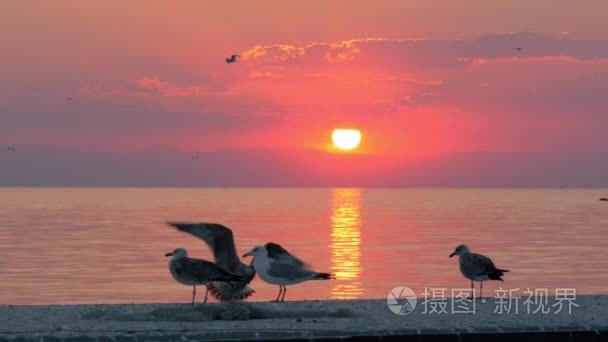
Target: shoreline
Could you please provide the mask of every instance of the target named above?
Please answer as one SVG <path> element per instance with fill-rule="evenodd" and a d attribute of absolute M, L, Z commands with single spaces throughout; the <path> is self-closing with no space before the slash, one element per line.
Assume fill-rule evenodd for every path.
<path fill-rule="evenodd" d="M 281 303 L 255 302 L 198 304 L 193 307 L 189 304 L 86 304 L 54 305 L 0 305 L 0 341 L 91 341 L 183 341 L 206 340 L 248 340 L 341 339 L 374 340 L 417 335 L 421 340 L 433 339 L 462 341 L 482 334 L 486 337 L 514 334 L 536 336 L 552 336 L 584 338 L 599 338 L 608 334 L 608 295 L 577 296 L 571 315 L 565 307 L 560 313 L 528 313 L 522 310 L 523 297 L 519 303 L 518 313 L 510 312 L 496 313 L 496 298 L 486 298 L 486 303 L 476 302 L 475 313 L 425 313 L 420 301 L 411 313 L 404 315 L 394 314 L 388 307 L 385 299 L 357 300 L 298 301 Z M 551 297 L 549 303 L 556 299 Z M 448 301 L 447 310 L 451 307 Z"/>

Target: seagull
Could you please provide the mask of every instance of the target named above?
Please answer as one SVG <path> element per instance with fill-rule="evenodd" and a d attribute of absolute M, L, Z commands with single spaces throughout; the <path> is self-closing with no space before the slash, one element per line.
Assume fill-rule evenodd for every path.
<path fill-rule="evenodd" d="M 524 48 L 518 47 L 514 49 L 517 51 L 520 51 Z"/>
<path fill-rule="evenodd" d="M 11 152 L 16 152 L 16 149 L 15 148 L 11 146 L 7 146 L 7 150 Z"/>
<path fill-rule="evenodd" d="M 335 279 L 335 276 L 329 273 L 322 273 L 310 270 L 293 263 L 293 259 L 284 260 L 278 260 L 269 256 L 269 252 L 265 246 L 256 246 L 242 257 L 253 256 L 252 264 L 261 279 L 270 284 L 279 285 L 279 292 L 275 302 L 284 302 L 286 291 L 286 285 L 297 284 L 309 280 L 324 280 Z M 287 258 L 295 258 L 290 253 Z"/>
<path fill-rule="evenodd" d="M 500 276 L 504 276 L 503 272 L 509 272 L 509 270 L 496 268 L 491 259 L 482 255 L 470 252 L 469 248 L 466 245 L 462 244 L 457 246 L 454 252 L 450 254 L 450 258 L 456 255 L 460 256 L 460 271 L 466 278 L 471 280 L 471 288 L 472 292 L 471 296 L 473 296 L 474 290 L 474 281 L 480 282 L 480 293 L 479 298 L 482 298 L 483 281 L 492 280 L 497 280 L 504 281 Z"/>
<path fill-rule="evenodd" d="M 182 284 L 193 286 L 192 306 L 194 305 L 196 293 L 196 285 L 206 285 L 212 281 L 241 281 L 242 278 L 230 272 L 226 269 L 212 262 L 205 260 L 189 258 L 186 249 L 178 248 L 171 252 L 164 255 L 167 257 L 172 256 L 169 266 L 170 272 L 176 281 Z M 207 303 L 209 288 L 207 285 L 207 289 L 203 303 Z"/>
<path fill-rule="evenodd" d="M 228 58 L 225 59 L 226 63 L 230 64 L 231 63 L 237 62 L 238 60 L 236 59 L 242 57 L 239 55 L 234 54 L 232 55 Z"/>
<path fill-rule="evenodd" d="M 212 251 L 215 259 L 215 263 L 227 268 L 231 273 L 241 277 L 240 281 L 229 284 L 223 281 L 213 281 L 208 284 L 209 290 L 214 297 L 221 301 L 240 300 L 244 299 L 252 295 L 255 291 L 248 286 L 255 276 L 255 272 L 254 268 L 241 262 L 236 252 L 232 231 L 228 228 L 220 224 L 210 223 L 167 223 L 179 230 L 195 236 L 204 241 Z"/>
<path fill-rule="evenodd" d="M 73 100 L 73 98 L 72 97 L 68 97 L 64 100 L 69 101 Z"/>

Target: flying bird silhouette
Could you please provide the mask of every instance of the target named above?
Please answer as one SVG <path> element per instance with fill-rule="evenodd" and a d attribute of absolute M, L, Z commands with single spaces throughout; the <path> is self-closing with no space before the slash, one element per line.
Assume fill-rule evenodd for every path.
<path fill-rule="evenodd" d="M 227 64 L 233 63 L 239 61 L 236 59 L 242 57 L 239 55 L 234 54 L 232 55 L 228 58 L 225 59 Z"/>
<path fill-rule="evenodd" d="M 15 148 L 11 146 L 7 146 L 7 150 L 11 152 L 16 152 L 16 149 Z"/>
<path fill-rule="evenodd" d="M 68 97 L 64 99 L 67 101 L 70 101 L 74 99 L 72 97 Z"/>
<path fill-rule="evenodd" d="M 518 47 L 516 48 L 515 49 L 515 50 L 520 51 L 524 48 Z"/>

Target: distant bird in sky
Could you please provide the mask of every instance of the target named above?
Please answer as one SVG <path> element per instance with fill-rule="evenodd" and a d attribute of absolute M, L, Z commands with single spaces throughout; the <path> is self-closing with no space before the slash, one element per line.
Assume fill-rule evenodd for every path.
<path fill-rule="evenodd" d="M 215 259 L 215 263 L 228 269 L 231 273 L 241 277 L 241 281 L 229 283 L 222 281 L 213 281 L 208 284 L 209 290 L 213 296 L 222 301 L 241 300 L 251 296 L 255 291 L 248 286 L 255 276 L 255 271 L 253 267 L 242 263 L 237 254 L 232 231 L 228 228 L 220 224 L 210 223 L 167 223 L 179 230 L 195 236 L 204 241 L 212 251 Z"/>
<path fill-rule="evenodd" d="M 242 57 L 239 55 L 234 54 L 232 55 L 228 58 L 225 59 L 227 64 L 233 63 L 239 61 L 236 59 Z"/>
<path fill-rule="evenodd" d="M 7 150 L 11 152 L 16 152 L 16 149 L 15 148 L 11 146 L 7 146 Z"/>
<path fill-rule="evenodd" d="M 515 49 L 515 50 L 520 51 L 524 48 L 518 47 L 516 48 Z"/>
<path fill-rule="evenodd" d="M 171 252 L 164 255 L 168 257 L 173 256 L 169 264 L 169 269 L 174 279 L 182 284 L 193 286 L 192 305 L 194 305 L 197 285 L 206 285 L 207 289 L 203 303 L 207 302 L 209 289 L 208 284 L 213 281 L 242 281 L 242 278 L 230 272 L 225 268 L 210 261 L 199 259 L 189 258 L 186 250 L 182 248 L 178 248 Z"/>
<path fill-rule="evenodd" d="M 276 259 L 272 257 L 266 247 L 262 246 L 256 246 L 242 257 L 253 256 L 252 264 L 260 278 L 264 281 L 270 284 L 279 285 L 279 292 L 275 302 L 284 301 L 286 292 L 286 285 L 291 285 L 310 280 L 324 280 L 335 279 L 335 276 L 329 273 L 316 272 L 303 267 L 302 265 L 298 265 L 301 261 L 288 253 L 280 259 Z M 283 249 L 279 245 L 273 244 L 277 246 Z"/>
<path fill-rule="evenodd" d="M 473 296 L 474 290 L 474 281 L 480 282 L 480 291 L 479 298 L 482 298 L 483 281 L 492 280 L 497 280 L 504 281 L 501 277 L 505 272 L 509 272 L 509 270 L 501 269 L 496 268 L 491 259 L 482 255 L 470 252 L 468 246 L 462 244 L 457 246 L 454 252 L 449 256 L 450 258 L 456 255 L 460 257 L 459 263 L 461 272 L 466 278 L 471 280 L 471 289 L 472 291 L 471 296 Z"/>
<path fill-rule="evenodd" d="M 64 99 L 67 101 L 70 101 L 74 99 L 72 97 L 68 97 Z"/>

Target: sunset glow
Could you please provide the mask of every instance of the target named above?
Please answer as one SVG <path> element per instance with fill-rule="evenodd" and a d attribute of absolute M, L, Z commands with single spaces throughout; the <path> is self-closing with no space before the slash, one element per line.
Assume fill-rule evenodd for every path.
<path fill-rule="evenodd" d="M 449 0 L 386 0 L 381 2 L 312 0 L 303 2 L 268 0 L 243 3 L 185 0 L 178 5 L 167 1 L 104 2 L 93 5 L 78 1 L 61 0 L 34 5 L 26 1 L 10 1 L 0 12 L 7 29 L 0 30 L 0 40 L 4 42 L 0 87 L 0 145 L 28 152 L 2 154 L 0 183 L 7 185 L 44 185 L 85 184 L 195 186 L 234 185 L 313 186 L 328 185 L 399 186 L 411 185 L 584 187 L 605 184 L 608 117 L 608 25 L 602 25 L 605 0 L 589 0 L 597 5 L 582 6 L 568 1 L 540 0 L 513 6 L 511 0 L 473 1 L 471 7 Z M 547 172 L 564 169 L 578 171 L 546 177 Z M 469 168 L 485 171 L 473 178 Z M 285 179 L 266 176 L 271 172 L 285 175 Z M 197 160 L 183 167 L 177 160 Z M 51 178 L 44 172 L 47 168 L 57 170 Z M 232 64 L 225 61 L 234 54 L 239 56 Z M 32 173 L 22 171 L 24 163 Z"/>
<path fill-rule="evenodd" d="M 332 196 L 331 235 L 332 265 L 331 270 L 335 274 L 337 282 L 332 289 L 332 295 L 338 299 L 357 299 L 362 293 L 362 289 L 361 284 L 358 280 L 362 272 L 360 247 L 361 243 L 360 221 L 361 189 L 347 189 L 332 189 Z"/>
<path fill-rule="evenodd" d="M 7 0 L 1 5 L 0 120 L 0 251 L 0 326 L 17 326 L 0 332 L 0 339 L 123 339 L 284 341 L 295 338 L 354 339 L 504 339 L 587 339 L 608 334 L 608 271 L 605 255 L 608 200 L 608 0 L 406 0 L 221 1 L 217 0 L 43 1 Z"/>
<path fill-rule="evenodd" d="M 359 130 L 351 129 L 334 129 L 332 133 L 332 140 L 334 144 L 338 149 L 345 150 L 351 150 L 359 146 L 361 139 L 361 134 Z"/>

